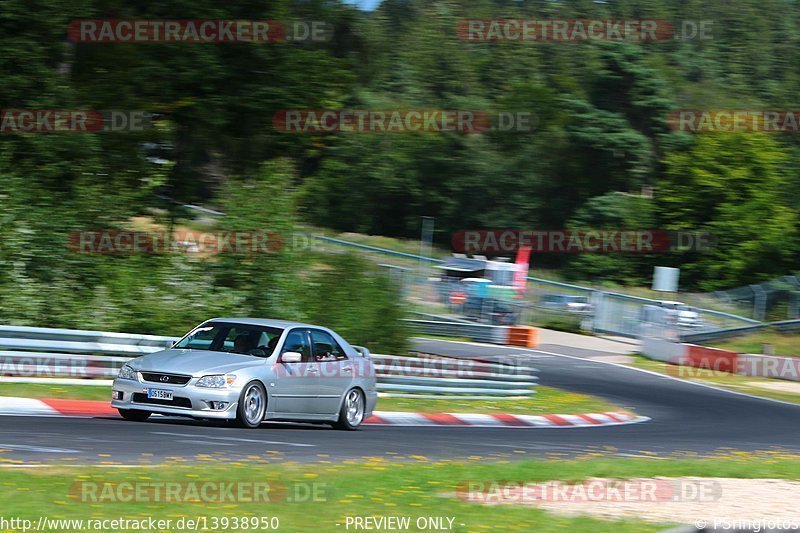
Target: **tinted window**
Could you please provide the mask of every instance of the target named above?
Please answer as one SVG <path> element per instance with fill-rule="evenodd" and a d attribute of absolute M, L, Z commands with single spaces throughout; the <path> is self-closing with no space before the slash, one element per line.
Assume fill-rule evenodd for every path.
<path fill-rule="evenodd" d="M 347 357 L 345 353 L 331 335 L 326 332 L 318 330 L 312 330 L 311 333 L 315 361 L 337 360 L 346 359 Z"/>
<path fill-rule="evenodd" d="M 301 353 L 303 362 L 311 360 L 311 347 L 308 340 L 307 330 L 292 330 L 287 336 L 282 349 L 280 353 L 293 352 Z"/>

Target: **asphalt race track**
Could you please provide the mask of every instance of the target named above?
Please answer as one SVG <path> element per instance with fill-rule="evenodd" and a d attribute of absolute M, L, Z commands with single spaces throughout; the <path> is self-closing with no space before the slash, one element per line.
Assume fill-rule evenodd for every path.
<path fill-rule="evenodd" d="M 337 460 L 373 456 L 400 457 L 419 454 L 431 458 L 451 458 L 512 456 L 516 458 L 556 453 L 569 455 L 599 451 L 628 457 L 651 453 L 662 455 L 684 452 L 710 453 L 721 449 L 764 450 L 777 448 L 800 452 L 800 407 L 708 388 L 662 376 L 588 359 L 604 353 L 550 345 L 534 350 L 443 341 L 418 339 L 415 348 L 424 352 L 465 357 L 508 358 L 539 369 L 540 383 L 600 396 L 653 420 L 643 423 L 610 427 L 554 428 L 383 427 L 374 425 L 355 432 L 334 431 L 326 426 L 291 424 L 264 424 L 259 430 L 242 430 L 176 418 L 157 417 L 146 423 L 134 423 L 115 418 L 0 417 L 0 457 L 24 464 L 89 463 L 146 464 L 178 458 L 191 459 L 209 455 L 220 460 L 234 460 L 257 455 L 297 461 Z"/>

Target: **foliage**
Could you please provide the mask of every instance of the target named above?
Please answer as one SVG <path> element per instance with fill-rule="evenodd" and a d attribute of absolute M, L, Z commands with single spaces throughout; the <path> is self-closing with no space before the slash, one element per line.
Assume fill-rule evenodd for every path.
<path fill-rule="evenodd" d="M 299 305 L 308 321 L 331 327 L 353 343 L 367 346 L 373 350 L 383 350 L 389 353 L 404 353 L 407 349 L 408 331 L 401 320 L 405 315 L 405 307 L 400 298 L 400 290 L 392 280 L 361 256 L 350 253 L 314 255 L 307 258 L 312 269 L 304 275 L 303 292 L 299 299 Z"/>
<path fill-rule="evenodd" d="M 216 229 L 291 232 L 298 220 L 337 230 L 407 237 L 418 235 L 420 216 L 436 216 L 437 241 L 448 244 L 453 231 L 470 228 L 650 227 L 717 234 L 717 246 L 712 252 L 641 256 L 536 256 L 537 267 L 563 267 L 569 277 L 638 282 L 647 279 L 654 263 L 682 267 L 682 288 L 706 290 L 747 284 L 793 271 L 799 263 L 798 212 L 800 146 L 796 137 L 728 134 L 690 136 L 667 129 L 667 112 L 682 108 L 793 108 L 800 56 L 796 33 L 800 7 L 789 0 L 744 0 L 735 4 L 654 0 L 639 2 L 509 2 L 498 0 L 386 0 L 370 13 L 339 1 L 216 2 L 209 0 L 108 3 L 104 0 L 6 0 L 0 24 L 0 71 L 5 82 L 0 109 L 91 109 L 144 110 L 155 114 L 154 127 L 143 131 L 90 134 L 1 134 L 0 154 L 0 322 L 177 334 L 210 315 L 243 314 L 326 319 L 379 346 L 400 347 L 401 332 L 383 332 L 371 313 L 397 316 L 390 288 L 351 259 L 316 257 L 288 246 L 272 254 L 207 257 L 170 254 L 130 255 L 75 254 L 65 244 L 75 231 L 129 229 L 134 217 L 149 217 L 162 227 L 196 223 L 180 205 L 196 202 L 225 212 Z M 334 37 L 328 42 L 257 45 L 219 44 L 73 44 L 65 39 L 69 21 L 86 18 L 323 20 L 334 25 Z M 271 118 L 280 109 L 466 109 L 533 113 L 534 131 L 491 131 L 481 134 L 295 134 L 276 131 Z M 476 17 L 713 20 L 713 38 L 662 42 L 476 43 L 460 41 L 455 32 L 459 20 Z M 338 316 L 314 303 L 307 282 L 360 303 Z M 155 144 L 169 164 L 159 164 L 148 152 Z M 654 191 L 653 201 L 637 197 L 645 186 Z"/>

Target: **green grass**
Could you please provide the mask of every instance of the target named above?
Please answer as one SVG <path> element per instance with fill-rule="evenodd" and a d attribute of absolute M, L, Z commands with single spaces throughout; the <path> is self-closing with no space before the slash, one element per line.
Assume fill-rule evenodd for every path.
<path fill-rule="evenodd" d="M 710 346 L 731 350 L 741 353 L 748 353 L 759 354 L 764 353 L 763 348 L 764 343 L 774 346 L 774 355 L 791 356 L 800 356 L 800 333 L 783 333 L 775 331 L 765 331 L 749 335 L 710 343 Z"/>
<path fill-rule="evenodd" d="M 661 530 L 670 524 L 651 524 L 638 521 L 615 521 L 554 515 L 530 506 L 489 506 L 466 502 L 452 495 L 472 482 L 532 482 L 554 480 L 575 481 L 592 477 L 631 478 L 657 476 L 687 476 L 800 479 L 800 459 L 775 452 L 764 452 L 760 454 L 731 454 L 710 459 L 678 459 L 655 461 L 648 459 L 624 459 L 600 457 L 564 460 L 509 461 L 476 457 L 464 462 L 434 462 L 420 456 L 372 459 L 334 463 L 322 457 L 318 463 L 301 465 L 282 462 L 274 455 L 254 456 L 239 462 L 219 463 L 208 455 L 203 464 L 172 463 L 153 468 L 109 469 L 80 466 L 63 466 L 24 470 L 0 469 L 0 499 L 5 517 L 18 517 L 37 521 L 40 515 L 64 519 L 154 518 L 178 520 L 183 517 L 279 517 L 281 531 L 343 531 L 346 516 L 409 516 L 413 521 L 422 516 L 455 517 L 453 531 L 510 531 L 645 532 Z M 272 486 L 316 488 L 317 502 L 279 497 L 283 490 L 274 490 L 271 501 L 224 503 L 206 502 L 107 501 L 93 502 L 82 496 L 82 487 L 119 487 L 121 483 L 145 483 L 198 483 L 213 482 L 250 484 L 267 482 Z"/>
<path fill-rule="evenodd" d="M 111 386 L 61 385 L 39 384 L 15 383 L 0 382 L 0 396 L 5 396 L 31 398 L 43 398 L 81 400 L 95 400 L 110 401 L 111 397 Z"/>
<path fill-rule="evenodd" d="M 452 413 L 500 413 L 523 414 L 571 414 L 612 411 L 620 409 L 600 399 L 587 395 L 571 393 L 550 387 L 537 387 L 537 393 L 532 397 L 507 400 L 503 399 L 477 400 L 417 399 L 397 398 L 380 398 L 378 402 L 378 411 L 403 411 L 433 413 L 447 412 Z M 110 387 L 102 386 L 65 386 L 42 384 L 0 383 L 0 396 L 10 396 L 32 398 L 53 398 L 110 401 Z"/>
<path fill-rule="evenodd" d="M 741 392 L 758 396 L 800 404 L 800 392 L 796 393 L 773 390 L 753 385 L 755 383 L 773 384 L 783 382 L 779 380 L 751 377 L 704 369 L 699 369 L 691 367 L 682 367 L 648 359 L 637 355 L 632 365 L 641 368 L 696 382 L 715 386 L 737 392 Z M 792 383 L 787 380 L 782 383 Z"/>
<path fill-rule="evenodd" d="M 406 411 L 430 413 L 488 413 L 531 414 L 575 414 L 614 411 L 620 410 L 620 408 L 593 396 L 568 392 L 555 388 L 543 386 L 536 386 L 537 393 L 533 397 L 505 400 L 456 400 L 393 398 L 380 398 L 378 402 L 378 411 Z"/>

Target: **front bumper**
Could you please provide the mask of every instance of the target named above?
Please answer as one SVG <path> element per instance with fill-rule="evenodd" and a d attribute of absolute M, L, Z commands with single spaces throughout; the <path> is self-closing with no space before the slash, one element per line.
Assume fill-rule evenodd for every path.
<path fill-rule="evenodd" d="M 173 386 L 144 381 L 121 379 L 117 378 L 113 381 L 111 406 L 120 409 L 131 409 L 148 411 L 155 413 L 214 419 L 235 419 L 240 391 L 236 389 L 216 389 L 197 387 L 192 384 L 197 380 L 193 379 L 185 386 Z M 172 391 L 174 400 L 168 406 L 165 401 L 146 400 L 147 388 Z M 225 402 L 225 407 L 221 409 L 212 408 L 211 402 Z"/>

